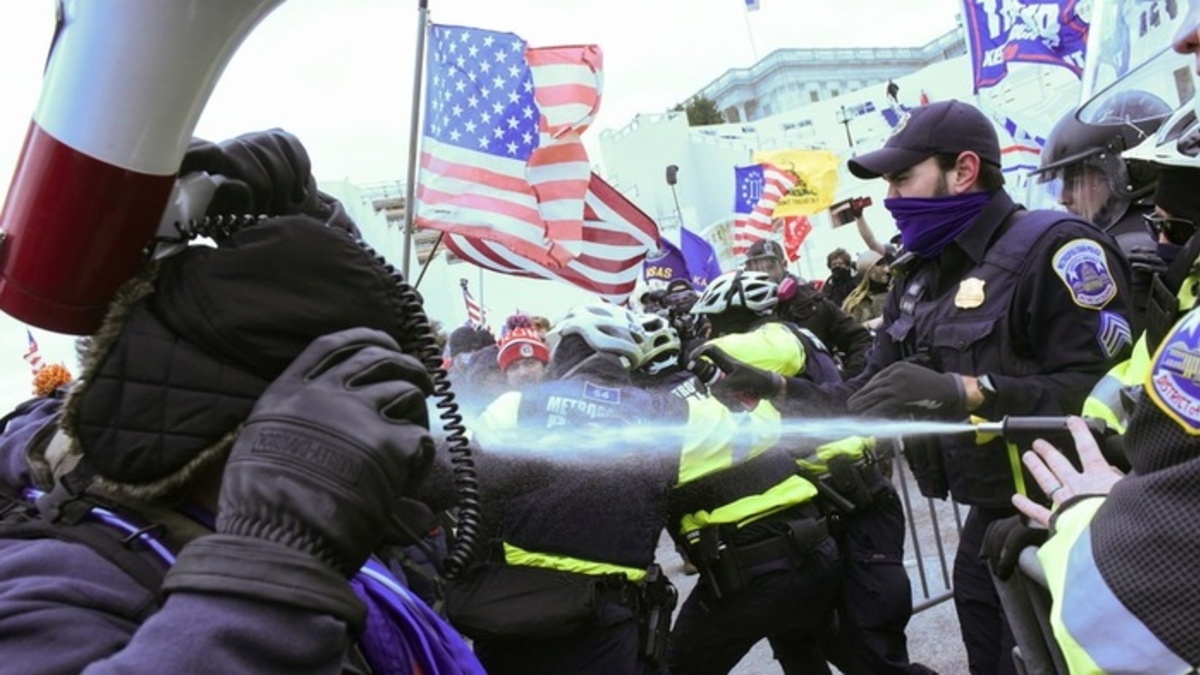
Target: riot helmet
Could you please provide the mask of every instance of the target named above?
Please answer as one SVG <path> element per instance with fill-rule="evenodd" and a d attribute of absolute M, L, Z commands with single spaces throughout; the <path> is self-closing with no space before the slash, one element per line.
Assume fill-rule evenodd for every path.
<path fill-rule="evenodd" d="M 1053 128 L 1043 151 L 1041 166 L 1032 173 L 1044 183 L 1052 183 L 1051 189 L 1069 211 L 1107 230 L 1124 216 L 1131 203 L 1146 196 L 1153 190 L 1155 175 L 1154 167 L 1143 164 L 1129 166 L 1120 154 L 1138 145 L 1153 134 L 1171 113 L 1171 107 L 1159 97 L 1146 91 L 1130 90 L 1117 93 L 1098 105 L 1090 104 L 1067 114 Z"/>

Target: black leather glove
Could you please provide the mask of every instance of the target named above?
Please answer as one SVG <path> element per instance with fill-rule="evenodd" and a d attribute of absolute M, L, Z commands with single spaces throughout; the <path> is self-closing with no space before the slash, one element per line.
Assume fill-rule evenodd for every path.
<path fill-rule="evenodd" d="M 1168 269 L 1168 265 L 1159 255 L 1156 249 L 1149 249 L 1137 247 L 1128 253 L 1127 258 L 1133 271 L 1137 273 L 1149 276 L 1156 274 L 1161 276 L 1165 276 Z"/>
<path fill-rule="evenodd" d="M 697 348 L 690 354 L 687 368 L 709 387 L 713 395 L 728 407 L 741 406 L 751 407 L 760 400 L 774 398 L 784 392 L 785 380 L 781 375 L 764 370 L 733 358 L 717 346 L 706 343 Z"/>
<path fill-rule="evenodd" d="M 327 216 L 327 209 L 321 202 L 306 150 L 295 136 L 278 128 L 242 135 L 219 144 L 193 139 L 181 163 L 180 175 L 201 171 L 225 179 L 215 193 L 207 211 L 207 215 L 289 215 L 303 213 L 322 218 Z"/>
<path fill-rule="evenodd" d="M 1009 580 L 1018 564 L 1021 552 L 1028 546 L 1040 546 L 1046 542 L 1049 534 L 1047 530 L 1033 528 L 1023 522 L 1020 516 L 1014 516 L 995 521 L 989 525 L 986 531 L 981 549 L 980 555 L 989 561 L 993 574 L 1002 580 Z"/>
<path fill-rule="evenodd" d="M 889 366 L 877 374 L 861 389 L 848 399 L 848 411 L 867 417 L 900 417 L 908 415 L 924 418 L 951 419 L 961 419 L 967 416 L 965 387 L 960 376 L 954 373 L 943 373 L 909 362 L 898 362 Z"/>
<path fill-rule="evenodd" d="M 197 539 L 182 551 L 164 586 L 164 591 L 190 590 L 234 595 L 283 603 L 333 615 L 354 624 L 362 620 L 362 606 L 344 581 L 358 570 L 387 531 L 394 504 L 405 494 L 407 484 L 426 470 L 434 457 L 424 399 L 433 391 L 428 373 L 416 359 L 401 353 L 392 338 L 378 331 L 358 327 L 316 339 L 259 398 L 233 448 L 222 476 L 216 534 Z"/>

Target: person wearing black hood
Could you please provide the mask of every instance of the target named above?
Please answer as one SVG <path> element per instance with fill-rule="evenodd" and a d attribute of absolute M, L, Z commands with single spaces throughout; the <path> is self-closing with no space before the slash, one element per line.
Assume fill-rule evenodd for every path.
<path fill-rule="evenodd" d="M 839 307 L 843 304 L 846 298 L 857 286 L 861 279 L 861 275 L 856 275 L 850 254 L 843 248 L 838 248 L 827 254 L 827 267 L 830 273 L 821 288 L 821 293 Z"/>
<path fill-rule="evenodd" d="M 33 399 L 6 417 L 0 447 L 0 523 L 0 648 L 6 669 L 22 672 L 365 672 L 482 673 L 463 639 L 399 584 L 372 555 L 395 528 L 396 505 L 427 470 L 433 456 L 425 399 L 434 389 L 427 367 L 400 347 L 428 343 L 427 363 L 438 361 L 415 290 L 363 243 L 339 204 L 317 193 L 304 149 L 292 135 L 274 129 L 221 143 L 193 143 L 182 172 L 209 171 L 224 178 L 201 223 L 176 224 L 170 255 L 149 262 L 114 297 L 103 324 L 82 346 L 82 375 L 66 397 Z M 211 237 L 215 245 L 186 245 L 195 236 Z"/>
<path fill-rule="evenodd" d="M 787 271 L 783 248 L 778 242 L 764 238 L 752 244 L 747 254 L 745 267 L 747 271 L 765 273 L 778 288 L 778 303 L 773 312 L 781 319 L 812 332 L 832 354 L 837 354 L 843 375 L 848 378 L 858 374 L 865 365 L 872 342 L 871 333 L 842 310 L 840 306 L 811 285 Z"/>

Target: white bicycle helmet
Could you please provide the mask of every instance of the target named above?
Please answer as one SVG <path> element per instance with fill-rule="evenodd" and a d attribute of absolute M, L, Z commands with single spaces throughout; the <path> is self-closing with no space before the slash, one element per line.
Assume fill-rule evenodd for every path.
<path fill-rule="evenodd" d="M 554 340 L 569 335 L 579 335 L 594 351 L 612 354 L 624 359 L 630 369 L 637 368 L 641 363 L 646 336 L 638 316 L 626 308 L 611 304 L 598 303 L 579 306 L 570 310 L 551 332 Z"/>
<path fill-rule="evenodd" d="M 682 349 L 682 344 L 677 331 L 666 318 L 655 314 L 643 314 L 638 317 L 640 321 L 646 338 L 644 342 L 640 368 L 651 375 L 656 375 L 668 368 L 677 365 Z"/>
<path fill-rule="evenodd" d="M 691 314 L 721 314 L 732 308 L 741 307 L 759 314 L 768 314 L 778 303 L 778 285 L 772 281 L 767 273 L 739 269 L 723 273 L 711 282 L 691 310 Z"/>

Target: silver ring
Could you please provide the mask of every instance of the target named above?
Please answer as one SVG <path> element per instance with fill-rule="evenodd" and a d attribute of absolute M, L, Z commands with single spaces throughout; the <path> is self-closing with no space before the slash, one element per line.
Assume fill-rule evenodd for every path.
<path fill-rule="evenodd" d="M 1061 482 L 1057 485 L 1049 490 L 1046 494 L 1048 498 L 1052 498 L 1055 493 L 1063 488 L 1064 486 Z"/>

